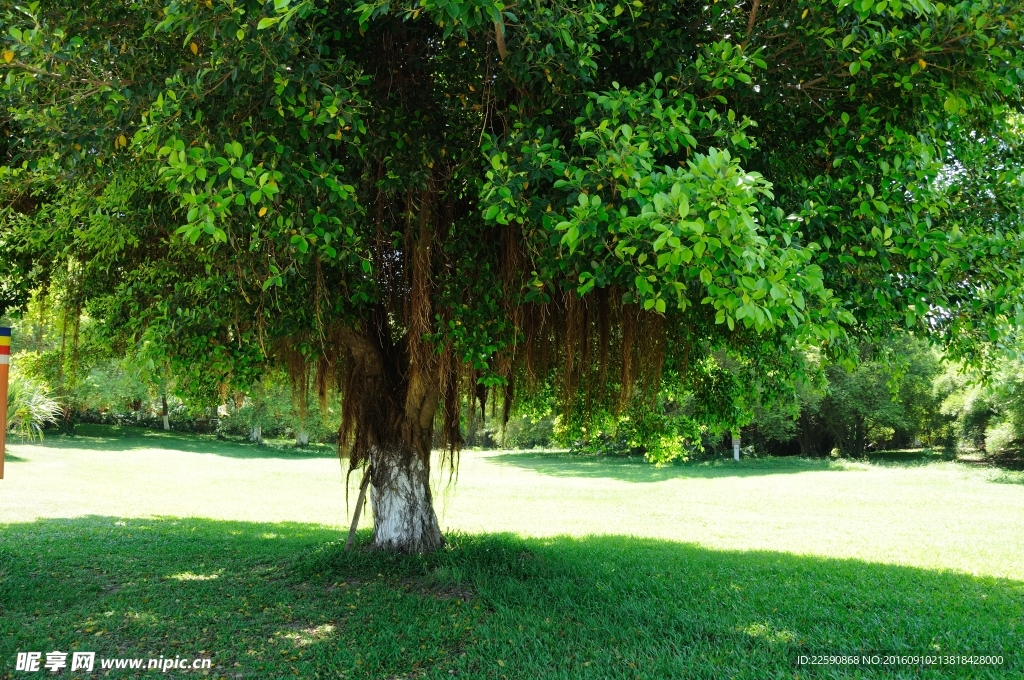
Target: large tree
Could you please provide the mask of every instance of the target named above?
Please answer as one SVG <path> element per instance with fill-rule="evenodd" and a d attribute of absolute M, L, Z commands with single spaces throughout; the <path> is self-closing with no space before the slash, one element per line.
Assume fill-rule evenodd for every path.
<path fill-rule="evenodd" d="M 125 348 L 171 368 L 196 395 L 246 389 L 269 363 L 285 363 L 300 380 L 312 376 L 322 396 L 334 381 L 343 396 L 342 449 L 371 475 L 376 547 L 428 551 L 442 543 L 428 485 L 432 439 L 451 456 L 459 449 L 460 408 L 535 398 L 557 401 L 573 428 L 608 414 L 644 418 L 657 394 L 690 395 L 690 421 L 734 425 L 740 413 L 719 375 L 727 364 L 767 400 L 801 370 L 797 348 L 815 344 L 833 352 L 907 328 L 972 359 L 1021 319 L 1021 86 L 1024 75 L 1024 9 L 1017 0 L 942 3 L 858 0 L 527 2 L 506 5 L 492 0 L 256 1 L 46 0 L 0 10 L 3 79 L 0 264 L 17 273 L 0 288 L 15 307 L 27 288 L 59 285 Z"/>

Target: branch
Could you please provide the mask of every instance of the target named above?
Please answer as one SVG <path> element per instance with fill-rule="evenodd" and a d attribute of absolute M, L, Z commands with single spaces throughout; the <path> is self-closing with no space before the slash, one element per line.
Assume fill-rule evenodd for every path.
<path fill-rule="evenodd" d="M 827 76 L 821 76 L 802 83 L 794 84 L 796 85 L 788 84 L 784 86 L 790 88 L 800 90 L 805 90 L 812 87 L 818 83 L 823 81 L 835 74 L 830 74 Z"/>
<path fill-rule="evenodd" d="M 204 97 L 210 94 L 216 90 L 231 76 L 232 72 L 230 69 L 214 86 L 203 92 L 202 96 Z"/>
<path fill-rule="evenodd" d="M 354 359 L 362 363 L 367 374 L 380 374 L 383 370 L 383 363 L 380 351 L 365 335 L 350 328 L 344 328 L 339 331 L 340 339 L 348 348 Z"/>
<path fill-rule="evenodd" d="M 36 75 L 52 77 L 62 79 L 66 77 L 61 74 L 38 69 L 18 61 L 13 61 L 9 63 L 0 64 L 0 67 L 10 69 L 19 68 Z M 116 88 L 133 84 L 133 81 L 123 82 L 125 83 L 96 80 L 91 78 L 72 78 L 69 82 L 73 82 L 92 85 L 95 87 L 109 87 Z"/>
<path fill-rule="evenodd" d="M 749 14 L 746 29 L 746 37 L 740 46 L 745 49 L 750 39 L 755 22 L 760 3 L 760 0 L 753 0 L 753 4 Z"/>
<path fill-rule="evenodd" d="M 498 21 L 494 22 L 496 42 L 499 54 L 503 62 L 506 58 L 508 53 L 505 43 L 504 34 L 505 27 L 502 19 L 499 17 Z"/>

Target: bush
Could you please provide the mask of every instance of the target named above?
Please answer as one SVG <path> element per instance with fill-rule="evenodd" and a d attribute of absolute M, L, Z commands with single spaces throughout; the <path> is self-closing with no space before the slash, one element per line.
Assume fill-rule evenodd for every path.
<path fill-rule="evenodd" d="M 510 419 L 505 428 L 503 443 L 506 448 L 524 449 L 547 448 L 553 446 L 554 428 L 554 416 L 535 418 L 529 415 L 521 415 Z"/>
<path fill-rule="evenodd" d="M 1006 421 L 990 426 L 985 430 L 985 449 L 988 454 L 996 454 L 1005 452 L 1014 448 L 1014 444 L 1018 438 L 1018 434 L 1012 422 Z"/>
<path fill-rule="evenodd" d="M 944 397 L 940 411 L 950 423 L 950 437 L 958 441 L 962 446 L 994 454 L 1020 448 L 1024 440 L 1024 362 L 1018 359 L 1001 359 L 988 374 L 967 373 L 955 366 L 938 382 Z"/>
<path fill-rule="evenodd" d="M 9 430 L 24 440 L 42 439 L 44 427 L 48 424 L 57 422 L 62 410 L 57 401 L 51 397 L 49 387 L 39 380 L 25 376 L 16 368 L 11 368 L 7 404 L 7 424 Z"/>

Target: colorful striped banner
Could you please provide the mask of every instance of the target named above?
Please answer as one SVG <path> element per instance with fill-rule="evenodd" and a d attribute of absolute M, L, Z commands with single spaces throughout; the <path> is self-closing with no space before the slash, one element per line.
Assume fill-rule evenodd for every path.
<path fill-rule="evenodd" d="M 0 480 L 4 479 L 4 464 L 7 427 L 7 407 L 11 333 L 11 329 L 6 327 L 0 327 Z"/>

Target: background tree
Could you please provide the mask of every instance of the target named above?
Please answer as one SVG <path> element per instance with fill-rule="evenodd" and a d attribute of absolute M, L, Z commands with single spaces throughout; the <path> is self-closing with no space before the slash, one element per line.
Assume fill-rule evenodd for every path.
<path fill-rule="evenodd" d="M 183 392 L 201 400 L 248 389 L 271 364 L 310 375 L 322 399 L 334 382 L 343 396 L 340 446 L 371 474 L 376 547 L 428 551 L 442 542 L 427 482 L 435 421 L 449 461 L 459 446 L 462 399 L 481 408 L 549 394 L 571 427 L 655 403 L 666 395 L 701 394 L 702 370 L 713 356 L 744 365 L 759 395 L 781 395 L 802 366 L 802 346 L 841 353 L 905 327 L 978 362 L 981 339 L 998 348 L 1011 324 L 1021 320 L 1020 119 L 1024 9 L 1016 2 L 787 1 L 758 3 L 504 4 L 490 0 L 337 1 L 53 2 L 1 9 L 4 116 L 1 247 L 23 291 L 67 271 L 70 299 L 104 322 L 113 346 L 142 346 L 169 362 Z M 716 420 L 749 418 L 707 405 L 697 409 Z"/>
<path fill-rule="evenodd" d="M 928 348 L 910 342 L 910 347 L 889 348 L 887 353 L 864 360 L 851 372 L 840 366 L 826 367 L 827 387 L 814 404 L 807 400 L 803 405 L 826 431 L 842 454 L 858 456 L 864 453 L 868 446 L 901 448 L 911 446 L 917 438 L 928 433 L 930 415 L 938 410 L 939 402 L 932 389 L 932 382 L 938 372 L 938 360 Z"/>
<path fill-rule="evenodd" d="M 948 392 L 943 383 L 942 356 L 924 341 L 898 336 L 884 345 L 864 345 L 856 362 L 845 364 L 823 364 L 820 354 L 807 357 L 807 374 L 797 385 L 790 403 L 756 408 L 751 435 L 760 449 L 776 453 L 797 453 L 807 456 L 828 455 L 834 447 L 843 455 L 861 456 L 870 448 L 907 448 L 921 445 L 953 447 L 948 431 L 950 418 L 942 413 L 942 402 Z"/>
<path fill-rule="evenodd" d="M 965 366 L 953 365 L 937 380 L 936 390 L 943 400 L 939 410 L 949 429 L 947 436 L 953 442 L 959 440 L 965 447 L 984 452 L 1006 464 L 1019 467 L 1024 463 L 1021 454 L 1024 450 L 1024 368 L 1019 358 L 1003 358 L 989 371 L 965 370 Z"/>

